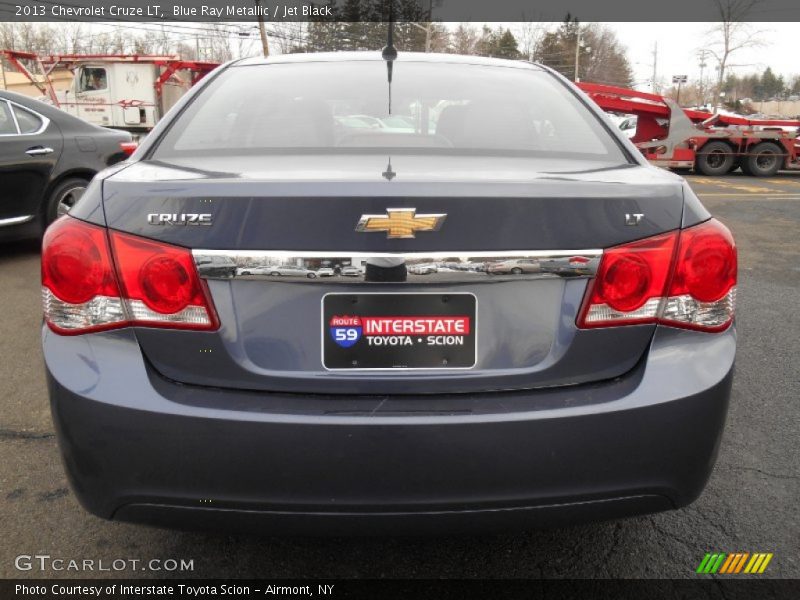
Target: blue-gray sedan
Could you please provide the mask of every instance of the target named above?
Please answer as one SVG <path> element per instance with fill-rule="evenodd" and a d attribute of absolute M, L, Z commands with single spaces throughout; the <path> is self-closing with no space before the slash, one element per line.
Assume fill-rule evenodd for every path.
<path fill-rule="evenodd" d="M 724 426 L 735 357 L 736 248 L 730 232 L 707 212 L 682 178 L 650 166 L 607 118 L 575 86 L 546 68 L 528 63 L 452 56 L 401 54 L 389 68 L 379 53 L 296 55 L 231 62 L 204 79 L 163 120 L 129 160 L 97 176 L 76 206 L 46 232 L 43 252 L 44 350 L 53 414 L 65 466 L 77 497 L 90 512 L 106 518 L 176 527 L 218 527 L 306 534 L 494 530 L 624 516 L 684 507 L 700 495 L 714 464 Z"/>

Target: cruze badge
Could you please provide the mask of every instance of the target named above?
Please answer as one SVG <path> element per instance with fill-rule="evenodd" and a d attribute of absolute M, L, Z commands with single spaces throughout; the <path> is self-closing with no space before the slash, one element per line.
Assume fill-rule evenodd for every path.
<path fill-rule="evenodd" d="M 151 225 L 193 225 L 210 226 L 212 223 L 212 215 L 207 213 L 203 214 L 191 213 L 152 213 L 147 215 L 147 222 Z"/>
<path fill-rule="evenodd" d="M 386 232 L 389 239 L 406 239 L 415 237 L 416 232 L 423 231 L 439 231 L 447 215 L 443 214 L 416 214 L 416 208 L 389 208 L 386 215 L 362 215 L 356 227 L 357 232 Z"/>

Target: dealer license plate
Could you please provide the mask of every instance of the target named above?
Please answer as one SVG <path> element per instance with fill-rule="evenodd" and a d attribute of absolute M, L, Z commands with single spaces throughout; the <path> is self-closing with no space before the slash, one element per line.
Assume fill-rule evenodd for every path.
<path fill-rule="evenodd" d="M 322 298 L 322 364 L 327 369 L 467 369 L 475 366 L 477 338 L 477 301 L 472 293 L 368 293 L 358 294 L 330 293 Z"/>

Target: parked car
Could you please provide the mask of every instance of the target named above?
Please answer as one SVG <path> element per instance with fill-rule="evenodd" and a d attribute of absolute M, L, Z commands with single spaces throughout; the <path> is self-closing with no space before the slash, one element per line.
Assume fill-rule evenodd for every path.
<path fill-rule="evenodd" d="M 13 92 L 0 90 L 0 239 L 17 239 L 39 235 L 45 226 L 69 210 L 84 192 L 93 176 L 101 170 L 127 157 L 125 145 L 131 142 L 131 134 L 95 126 L 44 103 Z"/>
<path fill-rule="evenodd" d="M 435 273 L 439 271 L 439 268 L 434 264 L 419 264 L 408 267 L 408 271 L 413 274 L 424 275 Z"/>
<path fill-rule="evenodd" d="M 265 273 L 271 276 L 302 277 L 313 279 L 317 277 L 317 273 L 314 271 L 305 267 L 280 265 L 282 266 L 276 266 L 268 267 L 262 270 Z"/>
<path fill-rule="evenodd" d="M 317 276 L 320 277 L 332 277 L 336 274 L 335 273 L 334 269 L 330 267 L 320 267 L 316 272 Z"/>
<path fill-rule="evenodd" d="M 540 271 L 539 263 L 539 259 L 533 258 L 522 258 L 513 260 L 501 261 L 489 263 L 487 267 L 486 272 L 491 275 L 496 274 L 511 274 L 516 275 L 524 273 L 534 273 Z"/>
<path fill-rule="evenodd" d="M 225 279 L 232 278 L 239 273 L 236 267 L 236 263 L 231 257 L 222 255 L 207 255 L 197 259 L 198 268 L 202 268 L 206 272 L 213 273 L 214 278 Z"/>
<path fill-rule="evenodd" d="M 362 268 L 355 266 L 346 266 L 341 269 L 341 275 L 348 277 L 358 277 L 362 276 L 364 272 L 363 272 Z"/>
<path fill-rule="evenodd" d="M 521 61 L 399 52 L 390 88 L 381 53 L 286 54 L 233 61 L 197 84 L 156 127 L 123 170 L 103 173 L 70 213 L 49 227 L 43 242 L 43 354 L 58 445 L 76 497 L 86 509 L 104 518 L 165 526 L 223 527 L 271 533 L 487 531 L 647 513 L 684 507 L 699 496 L 711 473 L 724 429 L 735 356 L 736 247 L 730 232 L 706 210 L 683 178 L 651 166 L 570 82 L 547 67 Z M 389 93 L 411 106 L 441 107 L 434 130 L 336 134 L 336 110 L 386 106 Z M 222 256 L 240 264 L 336 264 L 353 261 L 341 274 L 360 275 L 358 264 L 370 264 L 380 277 L 318 278 L 300 285 L 291 277 L 218 275 L 205 259 Z M 148 213 L 181 214 L 207 212 L 203 227 L 149 223 Z M 515 276 L 483 277 L 457 267 L 471 261 L 520 268 Z M 414 278 L 397 265 L 432 263 L 454 267 Z M 536 267 L 564 257 L 573 277 L 557 277 Z M 398 177 L 386 181 L 387 157 Z"/>

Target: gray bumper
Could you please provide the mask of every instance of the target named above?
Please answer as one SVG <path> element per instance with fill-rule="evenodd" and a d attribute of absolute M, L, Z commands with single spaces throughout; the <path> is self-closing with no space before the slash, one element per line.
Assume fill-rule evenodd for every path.
<path fill-rule="evenodd" d="M 53 415 L 66 469 L 77 497 L 89 511 L 102 517 L 179 527 L 212 527 L 294 533 L 489 530 L 618 517 L 673 508 L 691 503 L 701 492 L 713 467 L 725 420 L 735 357 L 735 330 L 713 335 L 658 327 L 646 360 L 624 377 L 598 384 L 528 391 L 442 396 L 351 397 L 243 392 L 180 385 L 160 377 L 144 360 L 131 330 L 60 338 L 45 329 L 43 339 Z"/>

